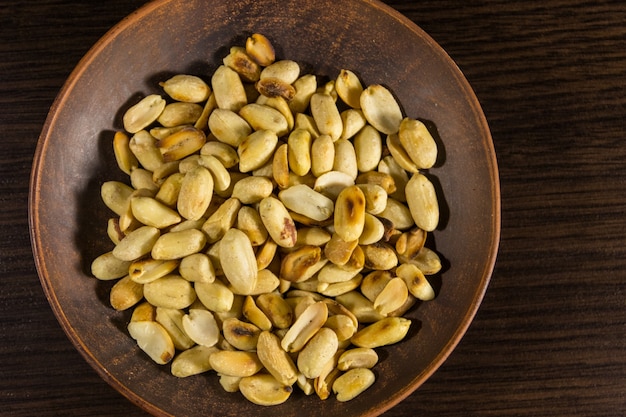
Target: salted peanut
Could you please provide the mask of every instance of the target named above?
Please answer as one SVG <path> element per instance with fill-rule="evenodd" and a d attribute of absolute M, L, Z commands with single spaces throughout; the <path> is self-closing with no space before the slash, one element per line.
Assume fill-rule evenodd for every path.
<path fill-rule="evenodd" d="M 390 155 L 383 158 L 378 165 L 378 171 L 390 175 L 394 180 L 396 187 L 395 192 L 391 193 L 389 196 L 401 202 L 406 202 L 406 198 L 405 189 L 409 179 L 407 171 L 403 169 L 391 155 Z"/>
<path fill-rule="evenodd" d="M 131 201 L 136 197 L 154 197 L 154 189 L 149 189 L 144 187 L 154 186 L 150 178 L 150 175 L 148 171 L 141 169 L 135 169 L 131 175 L 131 185 L 136 188 L 127 200 L 125 210 L 119 217 L 119 227 L 122 232 L 127 233 L 134 230 L 142 225 L 135 217 L 132 211 Z M 135 174 L 142 174 L 139 177 Z"/>
<path fill-rule="evenodd" d="M 255 33 L 246 39 L 245 49 L 246 53 L 258 64 L 262 66 L 270 66 L 275 60 L 275 53 L 274 48 L 268 38 L 261 34 Z"/>
<path fill-rule="evenodd" d="M 316 290 L 321 294 L 327 297 L 336 297 L 343 294 L 347 293 L 359 288 L 362 281 L 363 276 L 359 273 L 352 277 L 351 279 L 339 282 L 330 283 L 320 282 Z"/>
<path fill-rule="evenodd" d="M 358 347 L 364 347 L 375 348 L 393 344 L 402 340 L 406 335 L 411 324 L 411 320 L 401 317 L 386 317 L 358 331 L 351 339 L 352 343 Z"/>
<path fill-rule="evenodd" d="M 286 329 L 293 323 L 293 312 L 290 306 L 279 293 L 265 293 L 260 295 L 256 299 L 256 303 L 258 307 L 268 318 L 274 327 L 278 329 Z"/>
<path fill-rule="evenodd" d="M 227 66 L 239 74 L 242 78 L 244 80 L 248 82 L 254 82 L 259 80 L 261 69 L 258 63 L 255 62 L 246 52 L 245 47 L 236 46 L 231 47 L 228 55 L 223 60 L 223 64 Z"/>
<path fill-rule="evenodd" d="M 147 190 L 153 193 L 157 193 L 159 186 L 153 180 L 153 174 L 152 172 L 142 168 L 136 168 L 131 172 L 130 177 L 130 182 L 132 187 L 136 190 Z"/>
<path fill-rule="evenodd" d="M 297 240 L 297 230 L 294 222 L 289 213 L 281 201 L 274 197 L 265 197 L 259 204 L 258 210 L 262 220 L 271 238 L 276 242 L 278 246 L 289 248 L 294 246 Z"/>
<path fill-rule="evenodd" d="M 278 110 L 270 106 L 256 103 L 251 103 L 246 105 L 239 111 L 239 115 L 251 126 L 254 131 L 260 131 L 267 130 L 272 132 L 279 136 L 283 136 L 289 132 L 289 125 L 287 120 L 283 114 Z"/>
<path fill-rule="evenodd" d="M 121 215 L 127 210 L 128 200 L 134 190 L 133 188 L 119 181 L 105 181 L 101 187 L 101 198 L 106 206 L 119 216 Z"/>
<path fill-rule="evenodd" d="M 133 281 L 130 277 L 130 275 L 127 275 L 116 282 L 110 290 L 110 304 L 115 310 L 120 311 L 126 310 L 140 302 L 143 298 L 143 286 Z"/>
<path fill-rule="evenodd" d="M 200 155 L 196 154 L 194 154 L 185 158 L 179 162 L 179 172 L 183 174 L 186 174 L 190 172 L 199 166 L 201 165 L 199 163 L 200 159 Z"/>
<path fill-rule="evenodd" d="M 212 368 L 218 373 L 228 375 L 241 377 L 252 376 L 262 369 L 263 366 L 255 352 L 222 350 L 211 354 L 209 360 Z"/>
<path fill-rule="evenodd" d="M 346 350 L 339 358 L 337 366 L 339 370 L 346 371 L 357 368 L 364 368 L 371 369 L 377 364 L 379 357 L 375 350 L 370 348 L 354 348 Z"/>
<path fill-rule="evenodd" d="M 285 280 L 292 282 L 301 282 L 307 280 L 314 274 L 317 269 L 316 266 L 320 260 L 322 251 L 320 247 L 309 245 L 304 245 L 287 254 L 282 258 L 280 270 L 280 277 Z"/>
<path fill-rule="evenodd" d="M 356 154 L 357 164 L 360 172 L 366 172 L 375 170 L 379 163 L 383 153 L 382 141 L 380 137 L 380 133 L 370 125 L 367 125 L 360 130 L 354 138 L 354 149 Z"/>
<path fill-rule="evenodd" d="M 403 280 L 411 294 L 418 299 L 425 301 L 431 300 L 435 298 L 434 290 L 420 269 L 415 264 L 402 264 L 397 268 L 396 273 L 399 278 Z"/>
<path fill-rule="evenodd" d="M 338 348 L 338 341 L 336 333 L 332 330 L 328 328 L 321 328 L 315 334 L 307 343 L 300 352 L 297 359 L 297 366 L 299 371 L 305 376 L 312 379 L 318 377 L 321 373 L 326 363 L 333 358 Z"/>
<path fill-rule="evenodd" d="M 236 228 L 244 232 L 250 240 L 252 246 L 258 246 L 267 240 L 268 233 L 263 224 L 259 214 L 256 210 L 248 206 L 242 206 L 238 211 L 236 223 Z"/>
<path fill-rule="evenodd" d="M 350 108 L 341 112 L 342 123 L 343 125 L 343 130 L 340 139 L 351 139 L 361 130 L 367 125 L 367 121 L 360 110 Z"/>
<path fill-rule="evenodd" d="M 219 254 L 221 261 L 222 268 L 227 279 L 238 294 L 250 294 L 253 290 L 255 286 L 258 272 L 255 255 L 250 241 L 247 235 L 238 229 L 230 228 L 224 235 L 220 243 Z"/>
<path fill-rule="evenodd" d="M 267 331 L 262 331 L 258 336 L 258 342 L 256 347 L 258 358 L 270 374 L 283 385 L 290 386 L 294 384 L 298 378 L 298 371 L 290 355 L 281 347 L 280 340 L 275 334 Z"/>
<path fill-rule="evenodd" d="M 257 269 L 262 270 L 266 268 L 270 265 L 276 254 L 278 245 L 271 239 L 267 239 L 259 248 L 256 253 Z"/>
<path fill-rule="evenodd" d="M 205 282 L 207 283 L 215 281 L 215 271 L 208 255 L 201 253 L 196 253 L 185 257 L 180 261 L 179 272 L 182 277 L 191 282 Z"/>
<path fill-rule="evenodd" d="M 127 270 L 132 280 L 140 284 L 144 284 L 150 282 L 167 275 L 174 271 L 179 265 L 179 260 L 156 260 L 149 257 L 145 257 L 132 262 Z"/>
<path fill-rule="evenodd" d="M 207 219 L 203 217 L 197 220 L 185 220 L 169 228 L 169 232 L 177 232 L 192 229 L 200 229 L 202 225 Z"/>
<path fill-rule="evenodd" d="M 348 340 L 356 333 L 357 327 L 351 317 L 343 314 L 337 314 L 329 316 L 324 326 L 333 330 L 337 335 L 338 341 L 341 342 Z"/>
<path fill-rule="evenodd" d="M 200 155 L 213 156 L 219 160 L 225 168 L 229 169 L 235 166 L 239 162 L 239 158 L 234 147 L 220 141 L 208 141 L 200 150 Z M 242 140 L 251 132 L 248 132 L 240 138 Z M 240 141 L 237 139 L 235 147 L 239 145 Z"/>
<path fill-rule="evenodd" d="M 319 130 L 320 134 L 327 134 L 335 141 L 339 139 L 343 131 L 343 125 L 340 113 L 333 97 L 327 94 L 316 93 L 311 96 L 310 103 L 310 110 L 318 130 Z"/>
<path fill-rule="evenodd" d="M 214 180 L 209 170 L 203 166 L 198 166 L 186 174 L 182 181 L 178 196 L 177 205 L 178 212 L 186 219 L 193 220 L 198 220 L 203 216 L 210 204 L 212 197 L 214 185 Z"/>
<path fill-rule="evenodd" d="M 437 273 L 441 270 L 442 266 L 441 260 L 439 256 L 436 252 L 431 249 L 427 247 L 423 247 L 414 258 L 410 259 L 402 259 L 404 262 L 413 264 L 417 266 L 425 275 L 433 275 Z"/>
<path fill-rule="evenodd" d="M 289 183 L 290 171 L 288 159 L 288 144 L 284 143 L 277 147 L 272 158 L 272 177 L 277 184 L 279 188 L 283 189 L 288 187 Z"/>
<path fill-rule="evenodd" d="M 251 296 L 246 296 L 243 303 L 242 310 L 243 316 L 249 321 L 255 325 L 262 330 L 267 331 L 272 330 L 272 324 L 268 317 L 263 312 L 256 304 L 255 299 Z"/>
<path fill-rule="evenodd" d="M 251 376 L 242 378 L 239 384 L 239 390 L 247 400 L 255 404 L 263 406 L 273 406 L 281 404 L 288 400 L 293 390 L 291 386 L 280 383 L 275 377 L 270 374 L 258 374 Z"/>
<path fill-rule="evenodd" d="M 328 317 L 328 306 L 322 301 L 317 301 L 306 308 L 297 318 L 281 340 L 281 347 L 287 352 L 299 352 L 316 333 L 322 328 Z"/>
<path fill-rule="evenodd" d="M 145 321 L 156 321 L 156 308 L 147 301 L 143 301 L 134 307 L 130 320 L 130 322 Z"/>
<path fill-rule="evenodd" d="M 113 244 L 117 245 L 125 236 L 125 232 L 121 230 L 119 223 L 119 217 L 116 217 L 108 219 L 107 224 L 107 235 Z"/>
<path fill-rule="evenodd" d="M 162 365 L 171 361 L 175 353 L 175 348 L 169 335 L 165 329 L 158 323 L 154 321 L 131 321 L 128 325 L 128 330 L 131 337 L 136 340 L 139 347 L 155 362 Z"/>
<path fill-rule="evenodd" d="M 310 245 L 317 246 L 322 246 L 326 244 L 331 238 L 331 234 L 323 228 L 319 227 L 303 227 L 298 230 L 297 241 L 296 246 Z"/>
<path fill-rule="evenodd" d="M 275 97 L 280 97 L 284 98 L 287 102 L 291 101 L 295 95 L 295 88 L 290 84 L 277 77 L 266 76 L 257 81 L 255 85 L 260 94 L 266 97 L 274 98 Z"/>
<path fill-rule="evenodd" d="M 408 288 L 403 278 L 396 277 L 391 279 L 377 296 L 374 301 L 374 307 L 381 315 L 386 316 L 395 311 L 404 305 L 408 297 Z"/>
<path fill-rule="evenodd" d="M 345 241 L 353 241 L 358 239 L 362 233 L 364 227 L 365 199 L 364 195 L 360 188 L 355 185 L 343 189 L 338 196 L 335 204 L 334 223 L 334 229 L 338 236 Z"/>
<path fill-rule="evenodd" d="M 343 348 L 338 348 L 337 352 L 333 356 L 324 366 L 320 374 L 313 380 L 315 393 L 321 400 L 325 400 L 329 398 L 331 394 L 331 388 L 334 381 L 341 373 L 337 368 L 338 359 L 343 351 Z"/>
<path fill-rule="evenodd" d="M 313 138 L 317 138 L 321 134 L 312 116 L 302 113 L 297 113 L 295 116 L 295 120 L 294 129 L 302 129 L 306 130 L 310 133 Z"/>
<path fill-rule="evenodd" d="M 324 283 L 330 284 L 348 281 L 352 279 L 361 272 L 362 268 L 356 268 L 345 265 L 337 265 L 333 263 L 328 263 L 320 269 L 317 277 L 318 281 Z"/>
<path fill-rule="evenodd" d="M 362 294 L 366 297 L 373 303 L 385 287 L 393 277 L 391 272 L 383 270 L 379 270 L 377 271 L 373 271 L 366 275 L 363 280 L 361 284 L 360 290 Z"/>
<path fill-rule="evenodd" d="M 350 176 L 354 181 L 358 174 L 358 164 L 356 152 L 352 142 L 345 139 L 339 139 L 334 142 L 335 151 L 333 163 L 333 171 L 337 171 L 342 172 Z"/>
<path fill-rule="evenodd" d="M 165 162 L 159 167 L 154 171 L 152 173 L 152 180 L 159 188 L 168 177 L 179 172 L 180 161 L 168 161 L 170 162 Z"/>
<path fill-rule="evenodd" d="M 237 219 L 238 212 L 241 207 L 240 201 L 236 198 L 230 198 L 223 202 L 219 207 L 206 221 L 202 226 L 202 230 L 206 235 L 208 243 L 213 243 L 223 238 L 223 237 L 228 230 L 233 227 Z"/>
<path fill-rule="evenodd" d="M 184 124 L 186 125 L 182 125 L 167 127 L 157 125 L 151 128 L 150 128 L 149 132 L 154 138 L 158 140 L 162 140 L 171 135 L 183 129 L 193 127 L 192 125 L 188 125 Z"/>
<path fill-rule="evenodd" d="M 178 102 L 173 102 L 168 104 L 167 104 L 157 119 L 158 123 L 165 127 L 172 127 L 176 126 L 194 124 L 201 115 L 204 107 L 196 103 Z"/>
<path fill-rule="evenodd" d="M 298 372 L 298 378 L 296 382 L 296 384 L 301 391 L 306 395 L 308 396 L 314 394 L 315 392 L 314 380 L 306 378 L 302 373 Z"/>
<path fill-rule="evenodd" d="M 276 78 L 289 85 L 293 84 L 297 80 L 300 75 L 300 67 L 298 63 L 294 61 L 285 59 L 285 60 L 276 61 L 266 67 L 262 70 L 260 75 L 261 81 L 270 78 Z"/>
<path fill-rule="evenodd" d="M 350 70 L 342 69 L 339 73 L 335 81 L 335 90 L 343 102 L 354 109 L 360 109 L 361 105 L 360 98 L 363 91 L 363 87 L 360 80 L 356 74 Z"/>
<path fill-rule="evenodd" d="M 336 265 L 344 265 L 347 263 L 358 244 L 358 240 L 348 241 L 343 240 L 337 233 L 333 233 L 330 239 L 324 247 L 324 255 L 329 261 Z"/>
<path fill-rule="evenodd" d="M 288 161 L 289 167 L 296 175 L 301 176 L 305 175 L 311 170 L 311 154 L 312 138 L 309 132 L 303 129 L 296 129 L 289 134 L 288 141 Z"/>
<path fill-rule="evenodd" d="M 330 95 L 335 103 L 337 102 L 338 97 L 337 92 L 335 88 L 335 80 L 331 80 L 319 86 L 316 92 L 320 94 L 325 94 Z"/>
<path fill-rule="evenodd" d="M 156 121 L 166 105 L 166 101 L 158 94 L 153 94 L 145 97 L 126 111 L 123 117 L 123 121 L 124 129 L 133 135 Z"/>
<path fill-rule="evenodd" d="M 120 170 L 129 175 L 131 171 L 139 166 L 139 162 L 130 149 L 129 143 L 130 139 L 128 135 L 120 130 L 114 133 L 113 144 L 113 148 L 116 161 Z"/>
<path fill-rule="evenodd" d="M 360 173 L 355 182 L 359 185 L 366 184 L 372 184 L 377 185 L 383 188 L 387 194 L 393 194 L 397 189 L 395 182 L 392 176 L 386 173 L 375 171 L 368 171 L 370 172 Z"/>
<path fill-rule="evenodd" d="M 181 378 L 200 374 L 212 370 L 209 359 L 210 355 L 220 349 L 213 346 L 209 347 L 198 345 L 181 352 L 174 358 L 171 364 L 171 371 L 172 375 Z"/>
<path fill-rule="evenodd" d="M 233 187 L 232 198 L 235 198 L 243 204 L 255 204 L 270 196 L 273 190 L 273 185 L 270 179 L 266 177 L 253 176 L 249 176 L 238 181 Z"/>
<path fill-rule="evenodd" d="M 292 84 L 295 90 L 295 95 L 289 103 L 289 107 L 294 114 L 305 112 L 309 105 L 311 96 L 316 92 L 317 86 L 317 79 L 315 75 L 311 74 L 306 74 L 301 76 Z"/>
<path fill-rule="evenodd" d="M 414 258 L 424 246 L 427 236 L 427 232 L 422 229 L 415 227 L 409 231 L 402 233 L 395 242 L 395 249 L 398 255 L 410 259 Z"/>
<path fill-rule="evenodd" d="M 419 169 L 415 163 L 408 154 L 400 141 L 398 133 L 395 133 L 387 136 L 386 143 L 387 148 L 396 162 L 405 170 L 412 173 L 416 173 Z"/>
<path fill-rule="evenodd" d="M 157 307 L 155 320 L 167 331 L 171 338 L 174 345 L 177 350 L 185 350 L 191 348 L 195 343 L 186 333 L 183 326 L 183 318 L 185 315 L 184 310 L 167 308 Z"/>
<path fill-rule="evenodd" d="M 242 321 L 235 317 L 231 317 L 224 320 L 222 325 L 222 329 L 224 337 L 231 345 L 240 350 L 247 351 L 251 351 L 257 349 L 257 342 L 259 339 L 261 331 L 258 327 L 251 323 Z"/>
<path fill-rule="evenodd" d="M 196 298 L 196 293 L 190 282 L 178 275 L 170 274 L 148 283 L 144 284 L 144 298 L 153 305 L 157 307 L 176 309 L 183 309 L 191 305 Z"/>
<path fill-rule="evenodd" d="M 234 393 L 239 392 L 239 384 L 243 378 L 241 377 L 229 375 L 221 374 L 217 374 L 219 377 L 219 384 L 226 392 L 230 393 Z"/>
<path fill-rule="evenodd" d="M 161 152 L 157 146 L 157 140 L 145 130 L 140 130 L 131 137 L 129 144 L 130 149 L 139 162 L 142 167 L 150 171 L 154 171 L 164 162 Z"/>
<path fill-rule="evenodd" d="M 342 294 L 336 297 L 336 301 L 346 307 L 357 319 L 359 323 L 373 323 L 385 318 L 381 314 L 376 311 L 373 306 L 373 302 L 368 299 L 358 291 L 350 291 L 350 292 Z"/>
<path fill-rule="evenodd" d="M 395 98 L 389 90 L 383 86 L 378 84 L 373 84 L 364 89 L 360 97 L 361 108 L 368 122 L 379 131 L 388 135 L 398 132 L 403 117 L 401 109 Z"/>
<path fill-rule="evenodd" d="M 134 230 L 118 243 L 112 251 L 112 254 L 117 258 L 123 261 L 133 261 L 149 253 L 160 236 L 160 230 L 151 226 L 143 226 Z"/>
<path fill-rule="evenodd" d="M 280 280 L 272 270 L 268 269 L 260 269 L 257 276 L 256 284 L 250 295 L 259 295 L 264 294 L 275 291 L 280 285 Z"/>
<path fill-rule="evenodd" d="M 211 93 L 209 97 L 204 104 L 202 112 L 196 121 L 193 126 L 198 129 L 205 131 L 207 130 L 209 116 L 217 107 L 217 103 L 215 99 L 215 95 Z"/>
<path fill-rule="evenodd" d="M 323 221 L 328 219 L 333 215 L 334 205 L 332 200 L 308 186 L 303 184 L 290 187 L 279 192 L 278 197 L 287 209 L 310 218 L 317 221 Z"/>
<path fill-rule="evenodd" d="M 234 111 L 227 109 L 218 108 L 218 109 L 213 110 L 208 119 L 208 126 L 211 132 L 219 142 L 229 145 L 236 148 L 252 131 L 252 129 L 246 120 Z"/>
<path fill-rule="evenodd" d="M 416 225 L 427 232 L 433 231 L 437 227 L 439 220 L 439 209 L 436 192 L 433 185 L 427 177 L 418 173 L 413 175 L 407 184 L 406 189 L 407 202 L 409 207 L 410 213 L 414 220 Z"/>
<path fill-rule="evenodd" d="M 403 147 L 410 158 L 419 169 L 427 169 L 432 167 L 436 161 L 438 152 L 436 143 L 424 123 L 418 120 L 410 118 L 404 118 L 399 127 L 398 138 Z"/>
<path fill-rule="evenodd" d="M 342 268 L 351 269 L 360 269 L 364 268 L 365 264 L 365 256 L 361 245 L 356 246 L 346 264 L 343 265 Z"/>
<path fill-rule="evenodd" d="M 337 400 L 341 402 L 346 402 L 351 400 L 365 391 L 375 382 L 375 375 L 369 368 L 355 368 L 347 371 L 336 379 L 333 385 L 333 391 L 336 395 Z"/>
<path fill-rule="evenodd" d="M 238 112 L 241 108 L 247 104 L 247 96 L 241 79 L 238 73 L 225 65 L 221 65 L 215 71 L 211 79 L 211 84 L 213 92 L 218 108 Z"/>
<path fill-rule="evenodd" d="M 184 175 L 180 173 L 174 173 L 166 178 L 160 186 L 154 198 L 169 207 L 176 207 L 181 186 L 183 181 Z"/>
<path fill-rule="evenodd" d="M 250 172 L 262 166 L 270 161 L 278 143 L 278 138 L 275 131 L 265 129 L 259 130 L 246 137 L 240 145 L 237 150 L 239 157 L 239 172 Z"/>
<path fill-rule="evenodd" d="M 370 245 L 380 241 L 384 238 L 385 229 L 383 223 L 375 216 L 367 212 L 366 211 L 365 216 L 364 229 L 358 241 L 358 245 Z"/>
<path fill-rule="evenodd" d="M 316 301 L 312 296 L 305 295 L 301 296 L 286 297 L 285 299 L 291 307 L 294 313 L 294 319 L 297 319 L 305 310 L 307 308 L 312 304 L 316 302 Z"/>
<path fill-rule="evenodd" d="M 199 161 L 200 165 L 207 168 L 213 176 L 214 184 L 214 189 L 216 193 L 221 193 L 230 188 L 231 178 L 230 174 L 221 162 L 216 157 L 209 155 L 201 155 Z"/>
<path fill-rule="evenodd" d="M 204 233 L 196 229 L 189 229 L 187 230 L 173 232 L 171 231 L 160 236 L 154 244 L 151 251 L 152 258 L 159 260 L 180 259 L 192 254 L 197 253 L 205 247 L 207 241 Z"/>
<path fill-rule="evenodd" d="M 377 242 L 377 243 L 362 246 L 365 257 L 365 267 L 374 270 L 389 270 L 398 265 L 398 258 L 393 248 L 389 245 L 383 242 Z"/>
<path fill-rule="evenodd" d="M 158 83 L 171 98 L 177 101 L 195 103 L 199 103 L 207 100 L 211 92 L 210 87 L 200 78 L 196 76 L 185 74 L 178 74 L 173 76 L 164 82 Z"/>
<path fill-rule="evenodd" d="M 295 123 L 295 118 L 289 106 L 289 102 L 285 98 L 281 97 L 269 97 L 262 95 L 257 98 L 256 103 L 258 104 L 267 106 L 279 111 L 285 118 L 287 123 L 288 131 L 286 134 L 294 129 Z"/>
<path fill-rule="evenodd" d="M 136 219 L 145 225 L 152 226 L 161 229 L 172 225 L 178 223 L 182 220 L 178 213 L 165 205 L 154 198 L 149 197 L 137 196 L 130 199 L 132 213 L 135 218 Z"/>
<path fill-rule="evenodd" d="M 216 344 L 220 335 L 220 330 L 214 317 L 210 311 L 201 309 L 190 309 L 188 314 L 184 315 L 182 319 L 182 323 L 186 334 L 196 343 L 199 345 L 210 347 Z"/>
<path fill-rule="evenodd" d="M 387 219 L 392 222 L 394 228 L 401 231 L 410 229 L 416 225 L 409 207 L 395 199 L 391 197 L 387 199 L 385 210 L 378 214 L 379 218 Z"/>
<path fill-rule="evenodd" d="M 214 282 L 195 282 L 194 287 L 197 297 L 204 306 L 209 310 L 217 313 L 230 311 L 232 309 L 235 297 L 232 291 L 219 279 L 214 279 Z"/>
<path fill-rule="evenodd" d="M 101 280 L 112 280 L 124 277 L 129 273 L 129 267 L 131 266 L 131 262 L 118 259 L 112 252 L 106 252 L 93 260 L 91 266 L 92 275 Z"/>
<path fill-rule="evenodd" d="M 382 156 L 382 142 L 380 134 L 375 128 L 370 125 L 367 125 L 358 132 L 354 138 L 354 146 L 356 154 L 358 169 L 361 172 L 368 172 L 376 169 Z"/>
<path fill-rule="evenodd" d="M 318 177 L 328 172 L 332 171 L 335 158 L 335 148 L 333 140 L 329 135 L 320 135 L 311 143 L 310 157 L 311 165 L 310 169 L 314 176 Z"/>
<path fill-rule="evenodd" d="M 177 161 L 182 159 L 200 150 L 206 142 L 206 136 L 203 131 L 192 127 L 187 127 L 158 141 L 157 145 L 161 152 L 162 153 L 164 162 Z"/>

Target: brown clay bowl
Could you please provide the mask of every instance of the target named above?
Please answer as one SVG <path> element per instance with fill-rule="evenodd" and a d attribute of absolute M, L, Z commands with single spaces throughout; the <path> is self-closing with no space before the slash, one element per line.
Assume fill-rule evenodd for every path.
<path fill-rule="evenodd" d="M 56 316 L 74 345 L 101 377 L 138 406 L 157 416 L 273 416 L 374 416 L 388 410 L 420 386 L 451 353 L 467 329 L 480 304 L 494 266 L 500 232 L 500 197 L 496 159 L 488 127 L 475 95 L 457 66 L 428 35 L 399 13 L 376 1 L 362 0 L 237 0 L 162 0 L 148 4 L 112 28 L 79 63 L 54 102 L 40 138 L 32 171 L 30 202 L 30 223 L 34 256 L 43 287 Z M 98 255 L 112 248 L 104 233 L 109 213 L 98 195 L 102 181 L 121 178 L 110 147 L 114 129 L 120 129 L 122 111 L 141 95 L 160 91 L 157 82 L 177 72 L 209 76 L 231 45 L 242 43 L 252 32 L 261 32 L 273 41 L 279 57 L 294 59 L 317 74 L 334 77 L 342 67 L 357 72 L 365 84 L 384 83 L 397 95 L 406 115 L 426 120 L 435 131 L 441 156 L 430 174 L 438 190 L 442 212 L 441 226 L 433 233 L 433 243 L 445 262 L 443 272 L 433 278 L 437 299 L 417 306 L 407 315 L 415 322 L 406 340 L 380 350 L 381 360 L 376 367 L 377 382 L 364 394 L 347 403 L 295 394 L 281 406 L 265 408 L 248 403 L 241 395 L 224 392 L 214 374 L 178 379 L 170 375 L 169 367 L 155 365 L 138 348 L 125 329 L 130 314 L 113 311 L 108 302 L 109 285 L 90 276 L 90 262 Z"/>

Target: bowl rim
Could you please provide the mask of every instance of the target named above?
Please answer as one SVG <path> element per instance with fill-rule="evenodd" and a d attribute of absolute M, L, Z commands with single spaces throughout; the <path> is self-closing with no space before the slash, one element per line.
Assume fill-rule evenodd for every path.
<path fill-rule="evenodd" d="M 61 87 L 51 105 L 37 141 L 29 182 L 28 209 L 28 222 L 31 247 L 37 273 L 45 295 L 52 310 L 63 330 L 74 346 L 101 378 L 135 405 L 154 415 L 172 415 L 148 401 L 114 377 L 82 341 L 66 316 L 52 286 L 46 264 L 42 255 L 46 249 L 39 237 L 40 199 L 41 167 L 50 141 L 48 140 L 56 124 L 60 109 L 69 98 L 75 85 L 92 62 L 114 39 L 122 34 L 140 19 L 176 0 L 152 0 L 127 15 L 104 33 L 82 57 L 75 66 Z M 497 159 L 492 136 L 485 116 L 477 96 L 462 71 L 451 57 L 433 38 L 414 22 L 394 8 L 378 0 L 355 0 L 375 7 L 420 36 L 430 47 L 439 51 L 441 56 L 454 71 L 464 89 L 485 140 L 483 144 L 489 156 L 487 161 L 492 193 L 494 197 L 491 203 L 492 219 L 490 226 L 490 241 L 488 245 L 488 258 L 482 270 L 480 284 L 474 292 L 470 308 L 467 309 L 453 335 L 429 365 L 406 386 L 369 411 L 365 415 L 372 416 L 384 413 L 405 399 L 414 392 L 434 374 L 452 353 L 468 330 L 481 304 L 493 275 L 499 249 L 501 234 L 501 190 Z"/>

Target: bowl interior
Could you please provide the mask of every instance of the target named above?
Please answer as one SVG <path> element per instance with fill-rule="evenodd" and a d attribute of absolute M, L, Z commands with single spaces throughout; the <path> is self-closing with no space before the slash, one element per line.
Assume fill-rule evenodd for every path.
<path fill-rule="evenodd" d="M 485 292 L 494 263 L 499 239 L 500 201 L 496 162 L 490 134 L 479 105 L 465 78 L 444 51 L 427 35 L 401 14 L 375 1 L 298 0 L 294 1 L 169 0 L 150 3 L 114 27 L 79 63 L 53 105 L 38 144 L 31 182 L 30 209 L 31 233 L 36 263 L 44 290 L 61 325 L 80 352 L 104 379 L 128 398 L 155 415 L 241 415 L 248 412 L 260 416 L 332 415 L 351 416 L 380 414 L 408 395 L 435 371 L 455 347 L 469 325 Z M 252 32 L 261 32 L 273 41 L 279 58 L 295 59 L 306 71 L 334 78 L 342 67 L 355 71 L 366 84 L 383 83 L 395 93 L 406 115 L 424 120 L 435 128 L 441 157 L 429 174 L 438 189 L 442 213 L 441 225 L 434 233 L 434 246 L 445 261 L 445 271 L 435 278 L 436 300 L 418 305 L 408 316 L 415 321 L 406 341 L 380 350 L 381 360 L 375 369 L 377 381 L 365 394 L 348 403 L 295 394 L 285 404 L 265 409 L 248 403 L 241 395 L 225 393 L 213 374 L 180 379 L 171 376 L 168 366 L 156 366 L 140 352 L 125 330 L 129 314 L 110 309 L 107 295 L 111 285 L 90 277 L 90 262 L 112 246 L 106 237 L 106 221 L 111 215 L 100 199 L 100 184 L 106 180 L 123 179 L 116 166 L 110 143 L 115 129 L 121 129 L 121 114 L 134 99 L 159 90 L 158 82 L 175 73 L 191 73 L 208 79 L 231 45 L 241 45 Z"/>

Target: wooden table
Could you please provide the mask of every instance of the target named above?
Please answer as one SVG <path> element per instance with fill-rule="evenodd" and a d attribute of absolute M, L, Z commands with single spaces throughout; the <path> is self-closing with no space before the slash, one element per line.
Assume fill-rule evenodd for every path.
<path fill-rule="evenodd" d="M 387 416 L 623 416 L 626 411 L 626 140 L 626 3 L 621 0 L 585 1 L 579 0 L 387 1 L 419 25 L 444 47 L 468 78 L 482 105 L 492 132 L 500 168 L 502 196 L 502 226 L 501 247 L 492 282 L 473 324 L 451 357 L 417 392 L 388 412 Z M 101 380 L 72 346 L 54 317 L 41 289 L 31 254 L 27 217 L 28 181 L 37 138 L 54 97 L 81 56 L 114 24 L 144 3 L 140 0 L 111 0 L 95 2 L 73 0 L 0 1 L 0 416 L 142 416 L 146 415 Z"/>

